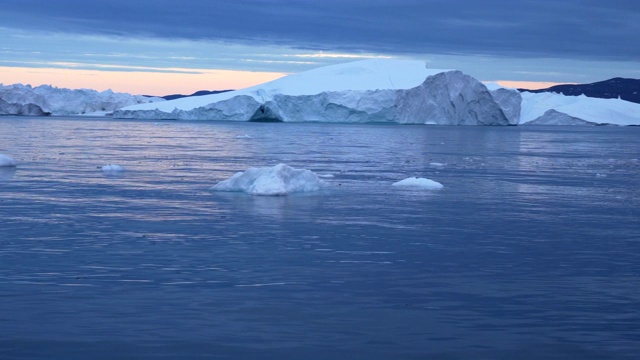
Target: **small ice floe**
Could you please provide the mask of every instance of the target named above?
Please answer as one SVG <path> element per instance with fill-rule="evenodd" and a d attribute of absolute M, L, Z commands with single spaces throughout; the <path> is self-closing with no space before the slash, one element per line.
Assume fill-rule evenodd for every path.
<path fill-rule="evenodd" d="M 332 174 L 318 174 L 317 176 L 320 178 L 333 178 L 336 177 Z"/>
<path fill-rule="evenodd" d="M 607 177 L 607 175 L 602 173 L 598 173 L 597 172 L 596 177 Z"/>
<path fill-rule="evenodd" d="M 446 163 L 432 162 L 429 165 L 432 167 L 438 168 L 442 168 L 446 166 L 447 165 Z"/>
<path fill-rule="evenodd" d="M 2 154 L 0 154 L 0 167 L 14 167 L 17 165 L 16 161 L 12 158 L 6 155 Z"/>
<path fill-rule="evenodd" d="M 101 167 L 101 169 L 104 174 L 111 175 L 120 174 L 124 172 L 125 171 L 125 167 L 120 165 L 113 164 L 109 164 Z"/>
<path fill-rule="evenodd" d="M 252 136 L 247 134 L 242 134 L 244 135 L 238 135 L 237 134 L 236 139 L 250 139 L 254 138 Z"/>
<path fill-rule="evenodd" d="M 293 193 L 319 191 L 324 184 L 316 174 L 309 170 L 303 169 L 295 169 L 284 164 L 279 164 L 271 167 L 250 168 L 243 172 L 238 172 L 230 178 L 220 182 L 210 189 L 214 191 L 243 192 L 253 195 L 270 196 L 283 196 Z"/>
<path fill-rule="evenodd" d="M 393 183 L 392 186 L 397 186 L 417 188 L 435 190 L 443 188 L 443 186 L 441 183 L 425 178 L 412 177 Z"/>

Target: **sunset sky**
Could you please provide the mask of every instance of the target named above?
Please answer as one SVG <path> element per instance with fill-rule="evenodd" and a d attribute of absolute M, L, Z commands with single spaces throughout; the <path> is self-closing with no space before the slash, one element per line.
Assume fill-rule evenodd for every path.
<path fill-rule="evenodd" d="M 113 0 L 107 1 L 51 0 L 22 0 L 3 3 L 0 15 L 0 83 L 49 84 L 60 87 L 104 89 L 142 94 L 161 95 L 193 92 L 197 90 L 238 89 L 316 67 L 371 57 L 422 59 L 432 68 L 455 68 L 484 81 L 510 81 L 524 87 L 528 82 L 561 83 L 586 83 L 617 77 L 640 78 L 640 4 L 634 0 L 534 0 L 322 0 L 181 0 Z"/>

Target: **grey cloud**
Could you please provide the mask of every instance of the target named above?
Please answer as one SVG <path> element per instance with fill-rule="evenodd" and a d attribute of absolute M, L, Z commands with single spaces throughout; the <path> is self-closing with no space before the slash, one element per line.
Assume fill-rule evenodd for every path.
<path fill-rule="evenodd" d="M 179 0 L 115 0 L 95 2 L 72 0 L 20 0 L 4 4 L 0 17 L 1 26 L 83 34 L 175 38 L 268 44 L 319 50 L 386 53 L 391 54 L 464 54 L 518 57 L 552 57 L 603 60 L 640 61 L 640 48 L 637 37 L 640 32 L 640 5 L 637 1 L 615 0 L 607 2 L 599 0 L 483 0 L 323 0 L 239 0 L 229 1 Z"/>

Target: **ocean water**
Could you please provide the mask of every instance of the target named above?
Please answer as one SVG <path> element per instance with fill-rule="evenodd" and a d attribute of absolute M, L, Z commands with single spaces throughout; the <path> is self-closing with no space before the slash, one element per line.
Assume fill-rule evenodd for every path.
<path fill-rule="evenodd" d="M 637 359 L 640 354 L 640 127 L 457 127 L 378 125 L 120 121 L 97 119 L 47 118 L 1 118 L 0 123 L 0 152 L 18 160 L 19 167 L 0 169 L 0 359 L 578 359 Z M 212 192 L 209 187 L 241 170 L 280 163 L 311 170 L 323 176 L 328 186 L 319 192 L 277 197 Z M 427 177 L 445 185 L 437 191 L 396 188 L 390 184 L 411 176 Z M 103 174 L 99 167 L 114 163 L 127 168 L 122 174 Z"/>

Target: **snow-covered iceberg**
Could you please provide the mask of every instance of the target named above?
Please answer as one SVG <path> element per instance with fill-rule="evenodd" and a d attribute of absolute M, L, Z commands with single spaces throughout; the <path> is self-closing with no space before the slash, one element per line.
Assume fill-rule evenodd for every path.
<path fill-rule="evenodd" d="M 586 125 L 603 124 L 626 125 L 640 125 L 640 104 L 633 103 L 619 99 L 605 99 L 588 97 L 583 95 L 579 96 L 567 96 L 556 93 L 538 93 L 522 92 L 521 124 L 540 125 Z"/>
<path fill-rule="evenodd" d="M 220 182 L 210 189 L 214 191 L 239 192 L 245 192 L 252 195 L 273 196 L 281 196 L 301 192 L 311 192 L 320 190 L 324 183 L 316 174 L 309 170 L 303 169 L 296 169 L 284 164 L 279 164 L 272 167 L 268 167 L 250 168 L 243 172 L 238 172 L 228 179 Z"/>
<path fill-rule="evenodd" d="M 53 87 L 48 85 L 43 85 L 35 87 L 20 84 L 6 85 L 0 84 L 0 115 L 74 115 L 95 113 L 100 114 L 111 113 L 115 110 L 130 105 L 164 101 L 164 99 L 124 93 L 119 93 L 108 90 L 100 92 L 88 89 L 70 89 Z"/>
<path fill-rule="evenodd" d="M 431 179 L 414 177 L 410 177 L 400 181 L 393 183 L 392 186 L 405 187 L 418 188 L 431 190 L 435 190 L 442 189 L 444 186 L 440 183 Z"/>
<path fill-rule="evenodd" d="M 16 161 L 12 158 L 6 155 L 2 154 L 0 154 L 0 167 L 14 167 L 17 165 Z"/>
<path fill-rule="evenodd" d="M 326 122 L 390 122 L 412 124 L 431 123 L 453 125 L 501 125 L 516 124 L 518 120 L 520 97 L 517 91 L 504 89 L 499 92 L 491 92 L 479 81 L 458 71 L 430 69 L 422 61 L 382 59 L 370 59 L 343 64 L 328 66 L 285 77 L 246 89 L 204 96 L 178 99 L 161 103 L 143 104 L 126 107 L 114 112 L 115 118 L 199 120 L 266 121 L 298 122 L 303 121 Z"/>

